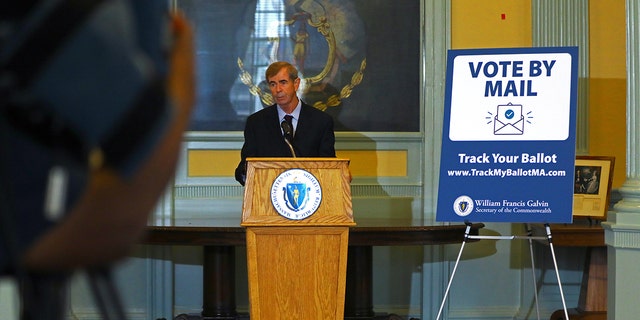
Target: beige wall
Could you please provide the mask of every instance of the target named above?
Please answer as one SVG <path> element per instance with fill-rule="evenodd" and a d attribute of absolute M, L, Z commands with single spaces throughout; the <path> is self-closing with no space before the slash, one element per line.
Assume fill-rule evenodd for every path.
<path fill-rule="evenodd" d="M 590 52 L 590 110 L 589 133 L 589 150 L 591 155 L 611 155 L 616 157 L 616 161 L 613 188 L 621 186 L 626 179 L 626 53 L 625 0 L 608 0 L 606 1 L 590 1 Z"/>
<path fill-rule="evenodd" d="M 532 43 L 531 20 L 531 4 L 529 0 L 516 1 L 512 0 L 452 0 L 451 7 L 452 32 L 451 37 L 451 45 L 453 49 L 475 48 L 518 47 L 529 47 Z"/>

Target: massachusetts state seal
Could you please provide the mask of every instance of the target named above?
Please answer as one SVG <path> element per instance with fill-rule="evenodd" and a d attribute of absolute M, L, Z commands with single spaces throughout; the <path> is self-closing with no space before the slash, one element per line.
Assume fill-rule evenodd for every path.
<path fill-rule="evenodd" d="M 314 175 L 307 171 L 302 169 L 290 169 L 280 174 L 274 181 L 271 188 L 271 201 L 276 211 L 282 216 L 289 219 L 300 220 L 307 218 L 316 212 L 322 200 L 322 190 L 320 184 Z"/>
<path fill-rule="evenodd" d="M 473 201 L 469 196 L 463 195 L 457 198 L 454 202 L 453 207 L 455 213 L 459 216 L 463 217 L 468 215 L 473 211 L 474 205 Z"/>

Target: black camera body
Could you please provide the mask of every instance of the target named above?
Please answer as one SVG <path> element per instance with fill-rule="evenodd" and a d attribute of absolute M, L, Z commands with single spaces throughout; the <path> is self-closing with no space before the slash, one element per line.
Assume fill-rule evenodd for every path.
<path fill-rule="evenodd" d="M 167 55 L 170 40 L 167 11 L 168 2 L 155 0 L 61 1 L 40 0 L 35 2 L 24 16 L 3 17 L 2 26 L 11 31 L 0 40 L 0 156 L 0 274 L 12 273 L 18 258 L 36 239 L 61 220 L 84 190 L 91 167 L 107 166 L 126 176 L 131 175 L 157 142 L 171 116 L 172 109 L 166 94 Z"/>

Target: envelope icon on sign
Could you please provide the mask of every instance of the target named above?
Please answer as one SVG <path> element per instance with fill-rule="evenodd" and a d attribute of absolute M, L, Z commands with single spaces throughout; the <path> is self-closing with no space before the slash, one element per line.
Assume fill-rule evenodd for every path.
<path fill-rule="evenodd" d="M 498 105 L 497 109 L 497 113 L 494 119 L 494 135 L 522 135 L 524 132 L 524 117 L 522 114 L 522 105 L 514 105 L 510 103 L 506 105 Z"/>

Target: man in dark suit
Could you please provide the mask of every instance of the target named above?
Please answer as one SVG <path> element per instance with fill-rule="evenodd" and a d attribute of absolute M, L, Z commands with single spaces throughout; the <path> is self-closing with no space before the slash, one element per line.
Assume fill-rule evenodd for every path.
<path fill-rule="evenodd" d="M 246 176 L 246 157 L 335 157 L 335 151 L 334 146 L 335 140 L 333 119 L 327 114 L 301 101 L 296 94 L 301 80 L 295 67 L 287 62 L 275 62 L 269 66 L 266 72 L 266 78 L 273 97 L 276 103 L 253 114 L 248 117 L 245 125 L 244 136 L 245 141 L 241 151 L 241 160 L 235 171 L 236 180 L 244 186 Z M 287 115 L 292 115 L 293 137 L 291 141 L 293 152 L 286 142 L 281 124 Z"/>

